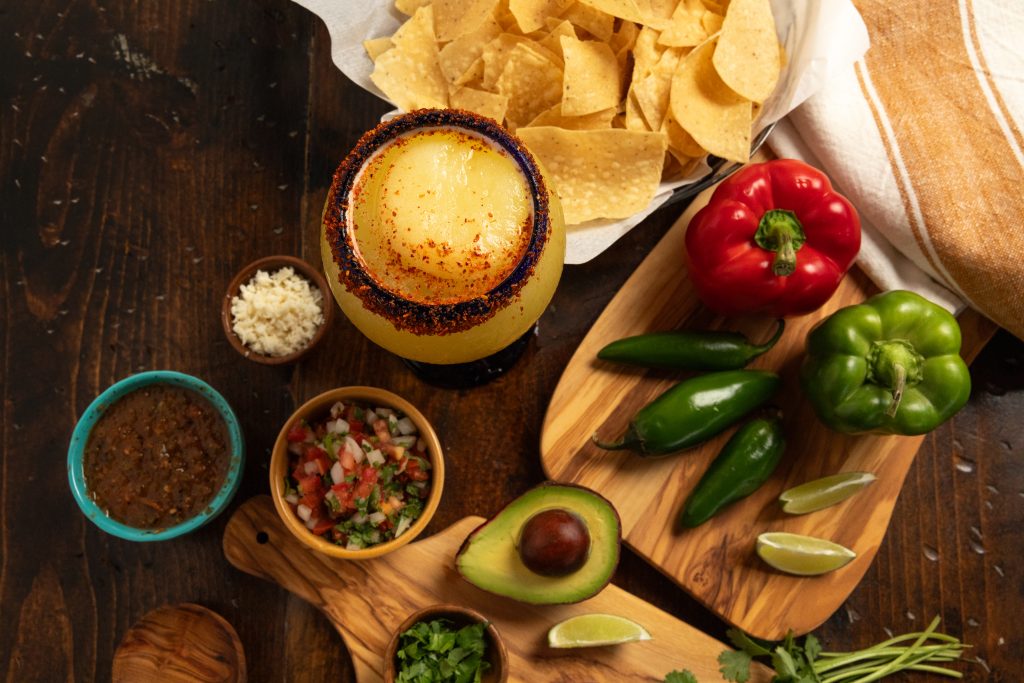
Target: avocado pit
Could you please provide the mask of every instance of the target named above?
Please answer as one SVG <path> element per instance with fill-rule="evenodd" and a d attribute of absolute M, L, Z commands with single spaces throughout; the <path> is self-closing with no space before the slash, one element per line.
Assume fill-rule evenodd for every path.
<path fill-rule="evenodd" d="M 586 562 L 590 551 L 590 534 L 583 520 L 577 515 L 565 509 L 557 508 L 542 511 L 529 518 L 522 528 L 518 545 L 518 551 L 523 564 L 534 573 L 544 576 L 566 576 L 580 570 Z"/>

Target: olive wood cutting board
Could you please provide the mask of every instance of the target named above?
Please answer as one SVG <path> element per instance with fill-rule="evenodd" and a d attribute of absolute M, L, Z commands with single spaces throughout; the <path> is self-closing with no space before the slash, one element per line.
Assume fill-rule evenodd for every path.
<path fill-rule="evenodd" d="M 758 344 L 769 337 L 776 323 L 770 318 L 722 318 L 702 307 L 684 265 L 684 235 L 689 219 L 711 194 L 704 192 L 670 229 L 602 312 L 566 367 L 549 404 L 541 434 L 541 463 L 550 479 L 588 486 L 611 500 L 621 514 L 624 542 L 719 616 L 756 637 L 779 639 L 790 629 L 802 635 L 825 621 L 854 590 L 879 548 L 907 471 L 924 437 L 845 435 L 828 430 L 817 418 L 799 388 L 798 375 L 806 336 L 814 324 L 842 306 L 859 303 L 879 290 L 856 268 L 845 278 L 836 294 L 822 309 L 806 316 L 788 319 L 784 335 L 774 348 L 748 367 L 774 370 L 782 376 L 784 386 L 774 403 L 783 409 L 787 446 L 783 461 L 770 480 L 759 490 L 697 528 L 676 534 L 673 525 L 688 495 L 733 429 L 692 450 L 658 459 L 644 458 L 626 451 L 606 452 L 590 442 L 595 431 L 608 441 L 623 433 L 631 416 L 686 374 L 621 366 L 597 360 L 597 351 L 613 340 L 643 333 L 676 329 L 726 329 L 742 331 Z M 830 539 L 856 551 L 858 557 L 844 568 L 822 576 L 803 578 L 780 573 L 763 564 L 755 553 L 755 538 L 764 531 L 785 531 Z M 780 491 L 838 471 L 872 471 L 879 479 L 846 502 L 801 517 L 784 514 L 776 501 Z M 959 317 L 963 335 L 962 354 L 969 363 L 995 332 L 995 325 L 970 310 Z"/>
<path fill-rule="evenodd" d="M 494 623 L 507 646 L 511 680 L 526 683 L 590 683 L 594 681 L 660 681 L 673 669 L 689 669 L 702 681 L 719 680 L 717 656 L 726 647 L 718 641 L 612 584 L 592 599 L 574 605 L 534 606 L 491 595 L 463 581 L 454 569 L 454 555 L 468 534 L 484 520 L 478 517 L 466 517 L 441 532 L 373 560 L 348 561 L 331 558 L 307 548 L 285 528 L 268 496 L 258 496 L 241 505 L 228 523 L 222 543 L 226 557 L 238 569 L 276 583 L 320 609 L 337 629 L 353 659 L 358 683 L 382 681 L 383 653 L 393 631 L 411 612 L 436 603 L 453 603 L 477 610 Z M 605 612 L 626 616 L 644 625 L 654 639 L 602 648 L 552 649 L 546 645 L 546 633 L 552 625 L 575 614 Z M 765 683 L 770 679 L 767 669 L 755 665 L 751 681 Z"/>

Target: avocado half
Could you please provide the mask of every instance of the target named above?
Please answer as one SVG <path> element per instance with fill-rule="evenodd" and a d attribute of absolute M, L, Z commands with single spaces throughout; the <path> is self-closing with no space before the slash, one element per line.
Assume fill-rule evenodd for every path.
<path fill-rule="evenodd" d="M 470 583 L 486 591 L 530 604 L 558 604 L 579 602 L 595 595 L 609 583 L 618 564 L 621 538 L 621 523 L 615 507 L 601 495 L 585 487 L 548 482 L 528 491 L 511 502 L 491 519 L 469 534 L 456 556 L 456 567 L 461 576 Z M 545 576 L 529 570 L 521 560 L 518 547 L 521 530 L 534 515 L 550 509 L 564 509 L 576 515 L 584 524 L 590 536 L 589 553 L 581 568 L 566 576 Z"/>

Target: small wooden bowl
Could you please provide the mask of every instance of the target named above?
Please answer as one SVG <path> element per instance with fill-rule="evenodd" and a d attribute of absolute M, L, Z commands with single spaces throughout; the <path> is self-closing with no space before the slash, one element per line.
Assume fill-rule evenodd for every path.
<path fill-rule="evenodd" d="M 350 386 L 330 390 L 312 398 L 298 408 L 284 424 L 272 448 L 269 469 L 270 488 L 275 507 L 284 525 L 298 540 L 320 553 L 343 560 L 365 560 L 372 559 L 393 551 L 409 543 L 422 533 L 435 513 L 442 497 L 445 471 L 441 442 L 427 418 L 407 400 L 389 391 L 377 387 Z M 328 413 L 332 405 L 337 401 L 346 402 L 356 401 L 396 409 L 410 418 L 416 427 L 420 437 L 425 440 L 432 473 L 430 490 L 422 514 L 399 538 L 358 550 L 349 550 L 312 533 L 296 515 L 285 499 L 284 480 L 289 471 L 289 459 L 287 433 L 302 420 L 312 422 Z"/>
<path fill-rule="evenodd" d="M 384 653 L 384 683 L 394 683 L 398 674 L 396 655 L 401 634 L 419 622 L 442 618 L 448 619 L 458 628 L 480 622 L 488 622 L 487 618 L 474 610 L 452 604 L 438 604 L 416 611 L 404 620 L 392 636 Z M 505 683 L 509 677 L 508 655 L 505 645 L 493 623 L 489 623 L 484 633 L 486 641 L 485 659 L 491 666 L 482 674 L 482 683 Z"/>
<path fill-rule="evenodd" d="M 282 365 L 296 362 L 314 348 L 324 337 L 334 318 L 336 306 L 327 282 L 320 272 L 304 260 L 285 255 L 274 255 L 259 259 L 247 265 L 238 272 L 231 281 L 222 302 L 221 319 L 225 334 L 232 347 L 246 358 L 265 365 Z M 299 274 L 317 286 L 322 296 L 321 303 L 323 315 L 323 321 L 311 339 L 305 346 L 294 353 L 282 356 L 266 356 L 255 352 L 243 344 L 233 330 L 231 309 L 232 299 L 237 296 L 242 285 L 249 282 L 258 270 L 275 272 L 284 267 L 291 267 Z"/>

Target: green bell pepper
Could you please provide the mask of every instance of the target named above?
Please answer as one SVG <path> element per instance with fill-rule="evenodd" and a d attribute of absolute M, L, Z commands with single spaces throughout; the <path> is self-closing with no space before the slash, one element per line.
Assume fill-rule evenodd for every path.
<path fill-rule="evenodd" d="M 835 430 L 847 433 L 868 432 L 913 435 L 929 432 L 954 415 L 968 400 L 972 388 L 968 368 L 960 356 L 961 332 L 955 318 L 943 308 L 912 292 L 896 290 L 874 296 L 862 304 L 840 309 L 817 325 L 808 335 L 806 356 L 801 371 L 801 384 L 821 420 Z"/>

